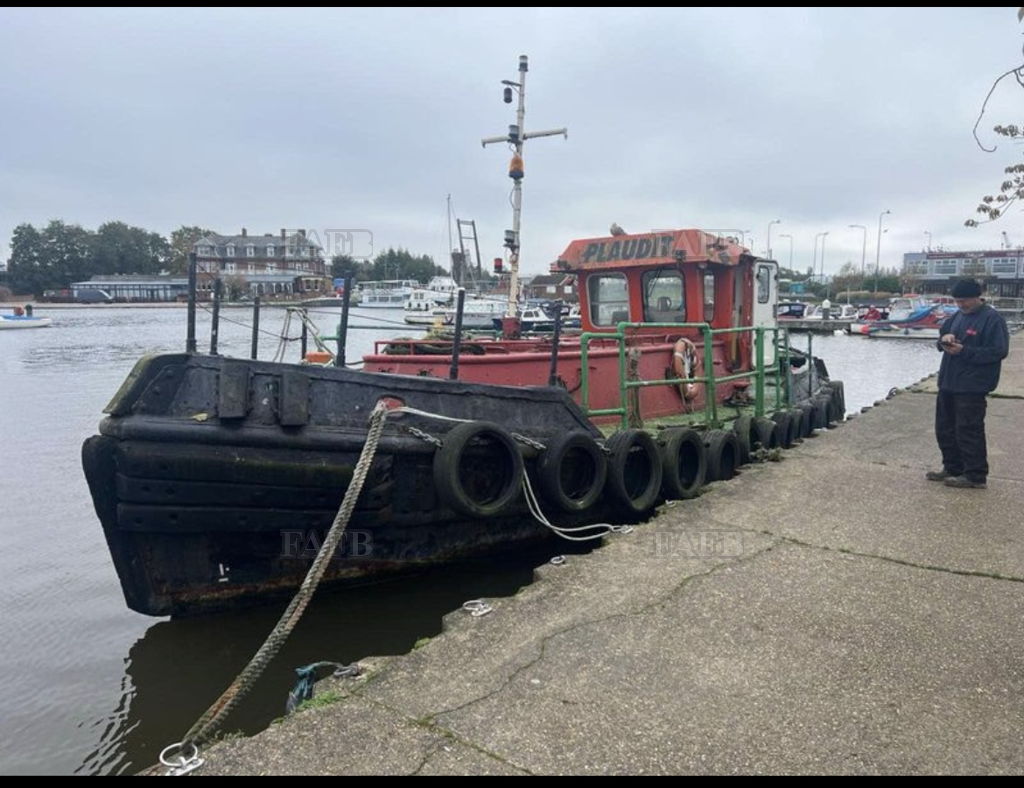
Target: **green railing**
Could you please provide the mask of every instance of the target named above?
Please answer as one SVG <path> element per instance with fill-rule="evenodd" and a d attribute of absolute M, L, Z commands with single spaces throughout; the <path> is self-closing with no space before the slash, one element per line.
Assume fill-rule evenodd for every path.
<path fill-rule="evenodd" d="M 615 333 L 586 332 L 581 335 L 581 405 L 588 416 L 619 415 L 623 429 L 627 428 L 629 420 L 626 404 L 629 390 L 662 385 L 704 384 L 705 388 L 705 420 L 710 426 L 720 427 L 716 394 L 716 384 L 753 376 L 755 380 L 755 415 L 762 418 L 765 413 L 765 379 L 770 376 L 774 380 L 775 408 L 780 409 L 782 402 L 782 370 L 786 372 L 785 389 L 791 390 L 788 333 L 785 329 L 756 326 L 713 329 L 706 323 L 640 323 L 620 322 Z M 658 329 L 698 329 L 703 336 L 704 376 L 691 378 L 676 378 L 648 381 L 627 379 L 627 354 L 626 331 L 631 328 Z M 616 341 L 618 354 L 619 382 L 619 406 L 614 408 L 590 409 L 590 375 L 589 364 L 590 342 L 595 339 Z M 713 341 L 715 336 L 753 332 L 755 344 L 755 368 L 716 378 L 714 370 Z M 765 333 L 771 333 L 776 352 L 776 361 L 769 372 L 765 363 Z M 785 337 L 785 341 L 779 342 L 780 333 Z"/>

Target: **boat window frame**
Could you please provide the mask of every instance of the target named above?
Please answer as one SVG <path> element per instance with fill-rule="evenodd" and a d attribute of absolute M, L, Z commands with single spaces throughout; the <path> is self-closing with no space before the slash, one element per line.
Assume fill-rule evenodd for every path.
<path fill-rule="evenodd" d="M 716 301 L 717 278 L 712 270 L 705 270 L 702 275 L 702 290 L 703 318 L 704 322 L 710 324 L 714 321 Z M 709 292 L 710 290 L 710 300 L 708 300 Z"/>
<path fill-rule="evenodd" d="M 762 304 L 766 304 L 770 301 L 772 268 L 770 266 L 762 265 L 758 265 L 755 275 L 755 279 L 757 287 L 757 303 Z"/>
<path fill-rule="evenodd" d="M 626 322 L 630 321 L 629 310 L 630 296 L 629 281 L 624 273 L 609 271 L 590 275 L 587 279 L 588 307 L 590 321 L 594 326 L 614 327 L 620 322 Z M 622 282 L 623 294 L 622 299 L 608 300 L 603 300 L 599 297 L 600 283 L 613 280 Z M 607 317 L 607 321 L 598 319 L 603 307 Z M 617 309 L 609 309 L 613 306 L 622 308 Z"/>
<path fill-rule="evenodd" d="M 641 282 L 643 295 L 643 313 L 645 322 L 660 323 L 686 323 L 686 297 L 685 278 L 680 270 L 674 267 L 661 267 L 642 274 Z M 678 279 L 678 289 L 671 294 L 662 289 L 660 280 L 665 280 Z M 669 299 L 668 308 L 655 308 L 663 297 Z"/>

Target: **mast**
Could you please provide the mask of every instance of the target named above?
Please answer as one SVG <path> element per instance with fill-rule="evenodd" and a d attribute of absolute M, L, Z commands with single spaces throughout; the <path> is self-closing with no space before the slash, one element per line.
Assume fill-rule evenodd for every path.
<path fill-rule="evenodd" d="M 453 263 L 452 256 L 453 247 L 452 242 L 451 211 L 451 198 L 450 193 L 447 196 L 447 209 L 448 255 L 449 264 Z M 451 264 L 453 278 L 456 282 L 456 285 L 461 286 L 461 276 L 456 276 L 455 266 Z"/>
<path fill-rule="evenodd" d="M 511 103 L 513 90 L 518 90 L 517 124 L 509 127 L 509 133 L 505 136 L 485 138 L 481 141 L 483 146 L 494 143 L 507 142 L 512 146 L 514 151 L 509 170 L 509 175 L 513 180 L 513 225 L 511 230 L 506 230 L 504 246 L 510 250 L 510 279 L 507 315 L 511 317 L 517 317 L 519 308 L 519 279 L 518 275 L 520 242 L 520 222 L 522 198 L 522 179 L 524 175 L 523 160 L 523 147 L 526 140 L 532 138 L 557 135 L 567 138 L 567 129 L 563 128 L 529 133 L 525 131 L 525 85 L 528 68 L 528 57 L 522 54 L 519 59 L 519 82 L 504 80 L 504 103 Z"/>

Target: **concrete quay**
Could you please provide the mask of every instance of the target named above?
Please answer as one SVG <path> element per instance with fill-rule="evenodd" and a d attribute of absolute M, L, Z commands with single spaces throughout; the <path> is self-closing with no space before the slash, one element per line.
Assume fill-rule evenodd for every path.
<path fill-rule="evenodd" d="M 446 616 L 444 633 L 404 656 L 365 660 L 362 678 L 321 681 L 317 689 L 335 701 L 296 714 L 253 738 L 221 742 L 207 751 L 200 774 L 1024 774 L 1024 348 L 1016 334 L 987 418 L 991 472 L 987 490 L 948 488 L 923 476 L 941 464 L 933 435 L 934 378 L 912 387 L 768 463 L 746 467 L 735 480 L 710 485 L 698 499 L 664 506 L 652 520 L 588 555 L 537 569 L 535 582 L 510 598 L 492 599 L 493 612 L 477 619 L 458 609 Z"/>

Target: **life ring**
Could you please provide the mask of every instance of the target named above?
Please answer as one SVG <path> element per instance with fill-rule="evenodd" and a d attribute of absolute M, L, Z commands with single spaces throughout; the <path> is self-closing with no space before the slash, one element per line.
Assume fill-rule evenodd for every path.
<path fill-rule="evenodd" d="M 681 338 L 674 344 L 672 360 L 672 369 L 674 376 L 678 379 L 689 379 L 698 376 L 702 370 L 701 358 L 694 343 L 690 339 Z M 684 383 L 680 385 L 680 391 L 685 404 L 691 402 L 697 397 L 698 383 Z"/>
<path fill-rule="evenodd" d="M 434 454 L 432 466 L 434 484 L 441 502 L 460 514 L 481 518 L 495 516 L 507 510 L 520 494 L 524 464 L 518 446 L 509 434 L 498 425 L 488 422 L 467 422 L 456 426 L 444 436 L 442 445 Z"/>
<path fill-rule="evenodd" d="M 538 484 L 544 497 L 566 512 L 577 512 L 586 510 L 595 504 L 602 493 L 607 475 L 607 459 L 591 434 L 578 430 L 559 434 L 549 441 L 544 451 L 537 460 L 536 468 Z"/>

